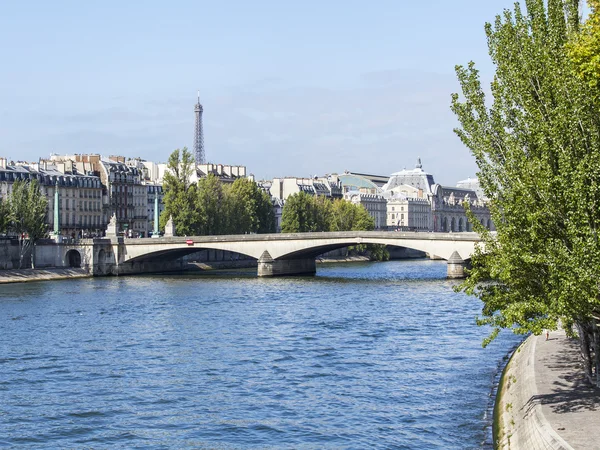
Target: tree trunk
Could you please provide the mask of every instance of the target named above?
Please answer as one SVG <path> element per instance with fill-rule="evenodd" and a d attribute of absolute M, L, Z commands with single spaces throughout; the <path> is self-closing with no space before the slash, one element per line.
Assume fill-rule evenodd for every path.
<path fill-rule="evenodd" d="M 24 240 L 22 236 L 19 236 L 19 269 L 22 269 L 22 264 L 24 253 Z"/>
<path fill-rule="evenodd" d="M 31 268 L 34 269 L 35 269 L 35 243 L 33 242 L 31 242 Z"/>
<path fill-rule="evenodd" d="M 590 346 L 589 337 L 586 327 L 582 324 L 578 322 L 577 324 L 580 346 L 581 354 L 583 359 L 584 367 L 585 374 L 590 382 L 593 383 L 592 374 L 592 370 L 590 350 Z"/>
<path fill-rule="evenodd" d="M 595 378 L 597 388 L 600 387 L 600 330 L 598 329 L 598 325 L 595 320 L 592 322 L 593 330 L 594 354 Z"/>

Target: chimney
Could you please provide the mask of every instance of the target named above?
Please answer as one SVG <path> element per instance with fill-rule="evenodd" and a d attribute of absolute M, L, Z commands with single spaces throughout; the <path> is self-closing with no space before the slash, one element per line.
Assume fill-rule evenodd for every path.
<path fill-rule="evenodd" d="M 6 169 L 7 167 L 7 162 L 6 158 L 2 157 L 0 157 L 0 169 Z"/>

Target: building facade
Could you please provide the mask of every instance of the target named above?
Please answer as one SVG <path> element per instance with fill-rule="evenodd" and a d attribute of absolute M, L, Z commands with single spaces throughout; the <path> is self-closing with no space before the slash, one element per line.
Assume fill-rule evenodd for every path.
<path fill-rule="evenodd" d="M 389 180 L 382 188 L 382 192 L 388 203 L 388 226 L 392 228 L 424 230 L 439 232 L 471 232 L 473 228 L 466 215 L 465 202 L 469 205 L 471 210 L 482 225 L 490 230 L 494 230 L 489 209 L 477 186 L 476 180 L 463 180 L 457 187 L 443 186 L 435 183 L 433 175 L 424 171 L 419 157 L 415 169 L 401 171 L 392 174 Z M 426 220 L 424 213 L 428 216 Z"/>
<path fill-rule="evenodd" d="M 154 229 L 155 211 L 156 199 L 158 199 L 158 216 L 160 219 L 160 216 L 165 209 L 163 201 L 164 195 L 162 185 L 150 184 L 145 185 L 147 192 L 147 232 L 146 237 L 150 236 Z"/>
<path fill-rule="evenodd" d="M 432 231 L 432 219 L 430 203 L 425 199 L 419 198 L 398 197 L 387 200 L 387 225 L 389 229 L 412 231 Z"/>
<path fill-rule="evenodd" d="M 374 220 L 375 225 L 375 229 L 379 230 L 387 228 L 386 215 L 386 211 L 387 203 L 383 196 L 378 194 L 373 194 L 356 191 L 352 191 L 344 193 L 344 199 L 354 204 L 363 206 Z"/>
<path fill-rule="evenodd" d="M 0 197 L 7 198 L 11 193 L 14 182 L 18 180 L 22 181 L 35 180 L 39 181 L 41 193 L 46 196 L 48 203 L 48 209 L 46 219 L 48 231 L 54 230 L 55 204 L 55 191 L 59 194 L 58 214 L 59 222 L 59 235 L 66 237 L 83 237 L 102 236 L 107 224 L 103 220 L 103 189 L 99 176 L 80 174 L 72 164 L 56 165 L 43 160 L 37 163 L 28 163 L 7 164 L 6 159 L 0 157 Z"/>
<path fill-rule="evenodd" d="M 311 195 L 328 197 L 334 199 L 341 199 L 343 195 L 341 182 L 335 178 L 329 177 L 300 178 L 292 177 L 287 177 L 285 178 L 274 178 L 270 184 L 269 193 L 272 197 L 285 201 L 290 196 L 300 192 L 304 192 Z"/>
<path fill-rule="evenodd" d="M 52 155 L 50 161 L 55 164 L 69 164 L 69 160 L 78 172 L 99 177 L 102 183 L 103 195 L 102 221 L 106 224 L 115 216 L 117 223 L 117 231 L 127 236 L 135 237 L 147 235 L 147 194 L 146 189 L 142 182 L 142 172 L 137 163 L 127 164 L 124 156 L 111 156 L 105 158 L 98 154 L 77 154 L 73 155 Z"/>

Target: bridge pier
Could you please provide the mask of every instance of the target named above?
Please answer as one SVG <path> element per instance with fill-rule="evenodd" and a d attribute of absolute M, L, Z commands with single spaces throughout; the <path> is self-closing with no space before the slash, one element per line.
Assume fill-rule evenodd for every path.
<path fill-rule="evenodd" d="M 296 275 L 314 275 L 316 272 L 316 263 L 314 258 L 290 259 L 273 260 L 269 253 L 265 251 L 258 261 L 257 275 L 260 277 L 285 276 Z"/>
<path fill-rule="evenodd" d="M 467 267 L 467 262 L 464 261 L 458 253 L 459 252 L 454 251 L 450 257 L 447 262 L 447 278 L 452 279 L 458 279 L 466 277 L 464 269 Z"/>

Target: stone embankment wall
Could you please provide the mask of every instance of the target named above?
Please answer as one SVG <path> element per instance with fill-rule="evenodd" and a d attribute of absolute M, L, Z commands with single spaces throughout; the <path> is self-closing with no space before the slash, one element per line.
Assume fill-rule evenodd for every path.
<path fill-rule="evenodd" d="M 530 336 L 514 353 L 504 371 L 498 390 L 496 401 L 494 422 L 495 426 L 494 435 L 496 439 L 496 449 L 559 450 L 572 450 L 571 446 L 562 439 L 553 429 L 544 416 L 538 395 L 538 390 L 536 384 L 535 349 L 537 340 L 535 336 Z"/>
<path fill-rule="evenodd" d="M 0 238 L 0 269 L 19 269 L 19 245 L 17 239 Z M 28 267 L 30 266 L 31 251 L 27 251 L 23 258 L 23 266 Z"/>

